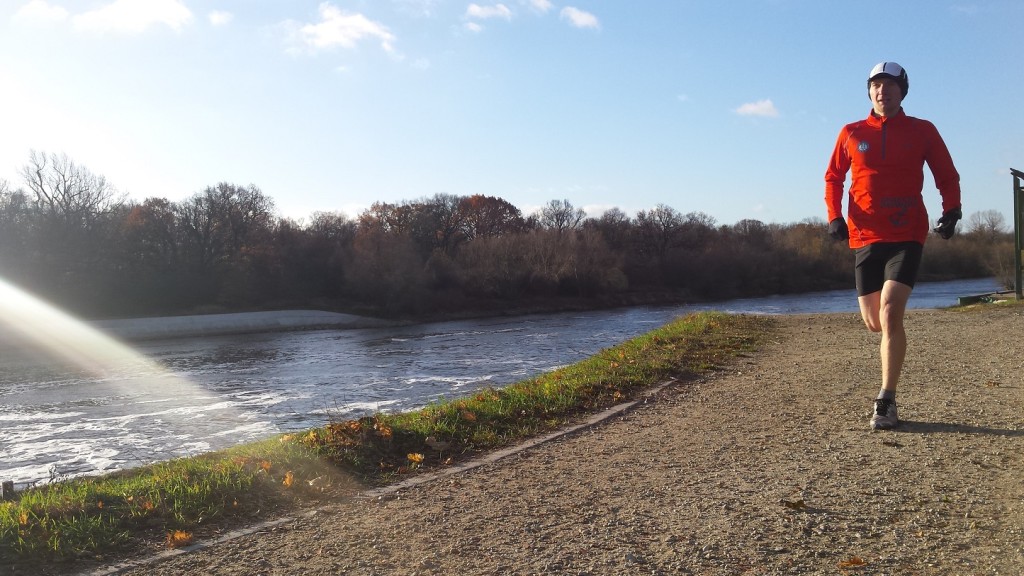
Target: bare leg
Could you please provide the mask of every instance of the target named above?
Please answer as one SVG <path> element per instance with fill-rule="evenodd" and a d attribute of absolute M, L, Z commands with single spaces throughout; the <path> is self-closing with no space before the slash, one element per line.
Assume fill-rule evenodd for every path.
<path fill-rule="evenodd" d="M 895 281 L 889 280 L 884 283 L 882 291 L 862 296 L 858 300 L 863 320 L 870 331 L 882 333 L 880 348 L 882 371 L 882 389 L 895 392 L 905 359 L 907 345 L 904 324 L 906 306 L 912 290 L 910 286 Z"/>

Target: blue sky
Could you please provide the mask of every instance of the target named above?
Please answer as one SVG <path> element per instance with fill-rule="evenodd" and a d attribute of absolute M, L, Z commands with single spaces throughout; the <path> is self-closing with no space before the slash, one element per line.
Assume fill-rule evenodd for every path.
<path fill-rule="evenodd" d="M 613 206 L 631 214 L 663 203 L 684 213 L 701 210 L 726 225 L 748 218 L 784 224 L 825 217 L 823 173 L 840 127 L 869 114 L 865 77 L 876 62 L 894 59 L 907 69 L 911 86 L 904 110 L 935 123 L 948 144 L 962 179 L 965 213 L 997 209 L 1012 223 L 1012 167 L 1024 170 L 1024 46 L 1013 32 L 1024 19 L 1024 3 L 1014 0 L 985 2 L 780 0 L 690 1 L 505 0 L 501 2 L 432 0 L 5 0 L 0 6 L 0 177 L 16 189 L 30 150 L 64 153 L 137 201 L 154 196 L 178 201 L 217 183 L 254 184 L 275 201 L 279 214 L 299 219 L 319 210 L 337 210 L 353 217 L 375 201 L 398 202 L 443 194 L 500 196 L 528 214 L 553 199 L 566 199 L 594 216 Z M 924 194 L 933 220 L 940 213 L 938 196 L 928 175 Z"/>

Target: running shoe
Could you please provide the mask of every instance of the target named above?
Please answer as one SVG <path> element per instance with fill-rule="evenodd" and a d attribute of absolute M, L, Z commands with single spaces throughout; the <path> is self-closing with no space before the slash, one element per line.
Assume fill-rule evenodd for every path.
<path fill-rule="evenodd" d="M 871 430 L 885 430 L 895 428 L 898 423 L 896 402 L 892 399 L 876 399 L 874 402 L 874 410 L 870 422 Z"/>

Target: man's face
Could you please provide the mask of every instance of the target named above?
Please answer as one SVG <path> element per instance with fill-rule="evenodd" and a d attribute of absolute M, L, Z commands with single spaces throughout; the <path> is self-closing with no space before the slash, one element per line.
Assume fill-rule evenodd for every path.
<path fill-rule="evenodd" d="M 894 78 L 887 76 L 880 76 L 870 81 L 869 86 L 869 96 L 872 102 L 873 108 L 875 113 L 880 116 L 888 116 L 895 115 L 900 109 L 903 97 L 902 92 L 898 83 Z"/>

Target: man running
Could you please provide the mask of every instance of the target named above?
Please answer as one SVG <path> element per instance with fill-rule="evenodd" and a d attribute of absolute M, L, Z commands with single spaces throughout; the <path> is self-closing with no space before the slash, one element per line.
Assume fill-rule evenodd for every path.
<path fill-rule="evenodd" d="M 881 388 L 876 398 L 870 423 L 871 429 L 889 429 L 897 426 L 896 390 L 907 348 L 904 320 L 907 303 L 916 280 L 929 223 L 922 193 L 924 177 L 923 166 L 927 162 L 941 196 L 943 213 L 934 230 L 945 240 L 953 236 L 957 222 L 962 218 L 959 176 L 945 143 L 932 122 L 906 115 L 901 105 L 910 87 L 906 71 L 896 62 L 881 62 L 870 71 L 866 85 L 873 109 L 867 118 L 844 126 L 840 132 L 825 175 L 825 194 L 829 223 L 829 233 L 835 240 L 847 240 L 855 255 L 855 275 L 859 306 L 865 326 L 873 332 L 881 332 Z M 847 219 L 843 217 L 842 206 L 846 176 L 852 170 Z"/>

